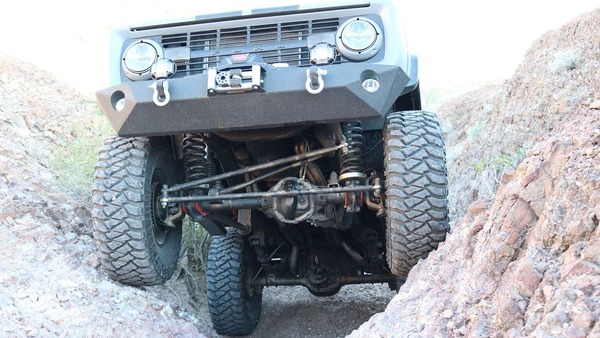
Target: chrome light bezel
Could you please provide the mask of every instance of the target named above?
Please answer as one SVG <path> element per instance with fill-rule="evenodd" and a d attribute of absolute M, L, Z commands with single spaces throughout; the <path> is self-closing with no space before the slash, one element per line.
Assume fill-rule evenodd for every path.
<path fill-rule="evenodd" d="M 163 57 L 163 51 L 161 46 L 156 42 L 152 40 L 146 39 L 135 41 L 128 46 L 123 53 L 121 63 L 123 72 L 127 78 L 133 81 L 139 81 L 151 79 L 151 71 L 152 67 L 157 61 Z M 141 46 L 142 45 L 146 45 L 152 47 L 154 50 L 154 57 L 148 62 L 147 67 L 143 67 L 137 68 L 128 63 L 128 53 L 132 52 L 134 48 Z"/>
<path fill-rule="evenodd" d="M 350 60 L 361 61 L 369 59 L 375 56 L 381 49 L 383 42 L 382 30 L 378 24 L 372 20 L 362 17 L 355 17 L 343 23 L 338 29 L 336 33 L 336 47 L 341 55 Z M 348 37 L 344 34 L 346 29 L 357 24 L 366 24 L 373 29 L 373 38 L 364 45 L 366 46 L 354 46 L 351 42 L 347 41 Z"/>

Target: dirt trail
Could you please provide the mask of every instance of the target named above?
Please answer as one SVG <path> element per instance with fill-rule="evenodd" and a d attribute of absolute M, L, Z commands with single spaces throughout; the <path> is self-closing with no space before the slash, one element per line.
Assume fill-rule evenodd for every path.
<path fill-rule="evenodd" d="M 288 337 L 292 338 L 311 337 L 342 337 L 349 334 L 376 313 L 383 311 L 391 299 L 396 295 L 396 291 L 390 291 L 387 285 L 352 285 L 342 287 L 339 293 L 331 297 L 317 297 L 312 295 L 303 287 L 268 287 L 263 292 L 263 300 L 261 318 L 255 330 L 249 337 Z M 187 290 L 184 282 L 180 280 L 165 288 L 159 288 L 160 297 L 180 309 L 194 316 L 197 320 L 196 325 L 203 334 L 209 337 L 219 337 L 212 329 L 206 303 L 205 287 L 201 285 L 195 302 L 187 298 Z"/>

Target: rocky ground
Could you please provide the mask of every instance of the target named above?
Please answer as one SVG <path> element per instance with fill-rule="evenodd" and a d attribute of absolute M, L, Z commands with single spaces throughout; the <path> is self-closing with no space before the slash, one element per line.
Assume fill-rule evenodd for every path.
<path fill-rule="evenodd" d="M 600 226 L 600 52 L 600 10 L 587 14 L 560 29 L 545 35 L 533 45 L 513 78 L 501 85 L 486 87 L 466 95 L 440 108 L 448 147 L 452 233 L 439 249 L 413 269 L 406 283 L 384 312 L 376 315 L 352 334 L 365 337 L 380 336 L 600 336 Z M 142 289 L 129 287 L 110 281 L 98 268 L 98 259 L 94 251 L 89 214 L 89 193 L 82 179 L 71 172 L 88 170 L 89 154 L 109 130 L 94 103 L 35 67 L 0 55 L 0 207 L 0 336 L 13 337 L 147 336 L 178 337 L 214 336 L 207 313 L 201 276 L 193 273 L 196 301 L 191 301 L 183 278 L 175 279 L 162 286 Z M 253 336 L 319 337 L 344 336 L 383 308 L 394 295 L 386 286 L 344 287 L 337 296 L 317 299 L 302 288 L 267 289 L 264 296 L 263 318 Z"/>
<path fill-rule="evenodd" d="M 198 336 L 197 320 L 158 296 L 159 291 L 137 289 L 113 283 L 98 271 L 98 261 L 91 236 L 91 226 L 85 194 L 69 189 L 58 183 L 64 180 L 54 168 L 64 155 L 64 146 L 75 142 L 78 135 L 74 125 L 91 132 L 102 128 L 101 116 L 92 113 L 95 105 L 75 94 L 74 90 L 56 82 L 51 76 L 29 64 L 24 64 L 0 55 L 0 133 L 3 137 L 0 145 L 0 251 L 0 337 L 52 337 L 115 336 L 120 337 L 143 336 L 153 337 Z"/>
<path fill-rule="evenodd" d="M 432 336 L 557 337 L 600 337 L 600 82 L 600 9 L 582 16 L 558 30 L 546 34 L 534 44 L 513 77 L 501 86 L 485 88 L 466 95 L 440 109 L 447 133 L 452 212 L 456 224 L 446 242 L 411 271 L 406 283 L 384 312 L 373 317 L 353 333 L 354 337 Z"/>

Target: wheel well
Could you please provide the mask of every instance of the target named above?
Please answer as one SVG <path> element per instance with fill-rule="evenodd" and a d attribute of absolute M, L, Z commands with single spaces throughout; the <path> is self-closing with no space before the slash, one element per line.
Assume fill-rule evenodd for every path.
<path fill-rule="evenodd" d="M 399 97 L 396 100 L 393 107 L 395 112 L 396 111 L 422 110 L 420 90 L 420 86 L 417 84 L 413 90 Z"/>

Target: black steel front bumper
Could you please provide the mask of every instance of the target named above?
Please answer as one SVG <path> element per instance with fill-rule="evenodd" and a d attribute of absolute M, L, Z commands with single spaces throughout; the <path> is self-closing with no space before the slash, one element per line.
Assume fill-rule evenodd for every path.
<path fill-rule="evenodd" d="M 96 92 L 102 110 L 119 136 L 131 137 L 181 134 L 188 132 L 217 131 L 260 129 L 302 124 L 375 119 L 384 115 L 408 83 L 410 78 L 399 67 L 370 64 L 345 63 L 321 67 L 327 70 L 327 75 L 323 76 L 324 88 L 320 94 L 309 94 L 305 87 L 307 77 L 306 68 L 293 67 L 285 68 L 265 68 L 262 91 L 233 94 L 208 95 L 208 77 L 207 73 L 181 78 L 168 79 L 170 98 L 169 104 L 161 107 L 152 102 L 154 89 L 149 87 L 154 81 L 145 81 L 125 83 Z M 377 78 L 381 87 L 375 92 L 368 92 L 362 86 L 362 82 L 369 78 Z M 116 102 L 124 96 L 125 104 L 121 112 L 115 109 Z"/>

